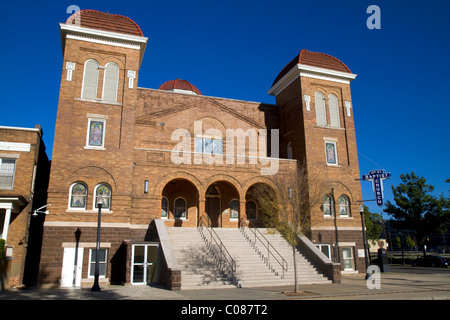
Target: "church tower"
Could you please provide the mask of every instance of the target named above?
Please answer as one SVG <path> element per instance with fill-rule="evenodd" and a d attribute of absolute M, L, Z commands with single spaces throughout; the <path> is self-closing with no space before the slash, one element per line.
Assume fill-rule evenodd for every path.
<path fill-rule="evenodd" d="M 53 279 L 46 279 L 47 283 L 58 283 L 61 275 L 61 286 L 66 280 L 64 268 L 51 262 L 60 260 L 61 251 L 53 248 L 62 246 L 53 241 L 61 231 L 76 225 L 81 233 L 81 241 L 89 243 L 96 240 L 97 203 L 101 194 L 103 201 L 102 209 L 105 214 L 102 221 L 106 227 L 113 217 L 115 223 L 130 223 L 130 216 L 126 214 L 131 205 L 133 162 L 135 107 L 139 71 L 148 40 L 134 21 L 127 17 L 90 10 L 81 10 L 70 16 L 66 22 L 60 24 L 63 60 L 59 99 L 53 148 L 52 164 L 48 194 L 48 203 L 52 205 L 44 227 L 44 240 L 41 267 Z M 75 254 L 70 244 L 68 248 L 64 248 L 64 259 L 68 259 Z M 69 244 L 75 241 L 72 230 L 63 241 Z M 71 281 L 71 271 L 67 271 L 67 281 Z M 114 211 L 111 206 L 112 193 L 114 196 Z"/>
<path fill-rule="evenodd" d="M 345 64 L 335 57 L 323 53 L 313 52 L 304 49 L 283 69 L 276 78 L 268 94 L 276 96 L 276 103 L 280 110 L 280 135 L 283 139 L 280 144 L 280 154 L 288 158 L 297 159 L 298 163 L 307 170 L 308 177 L 315 177 L 324 183 L 325 187 L 322 197 L 322 203 L 311 211 L 311 239 L 332 261 L 341 263 L 344 270 L 364 270 L 362 230 L 359 208 L 362 198 L 359 177 L 359 171 L 350 83 L 356 77 Z"/>

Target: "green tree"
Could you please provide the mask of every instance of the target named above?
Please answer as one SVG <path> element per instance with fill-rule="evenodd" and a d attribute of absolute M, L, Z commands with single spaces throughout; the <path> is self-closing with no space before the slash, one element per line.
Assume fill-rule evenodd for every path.
<path fill-rule="evenodd" d="M 415 246 L 415 242 L 414 241 L 411 237 L 411 235 L 410 237 L 409 235 L 405 237 L 405 246 L 408 248 L 413 248 Z"/>
<path fill-rule="evenodd" d="M 364 206 L 364 216 L 366 231 L 367 240 L 370 240 L 376 243 L 379 239 L 382 233 L 383 228 L 381 224 L 382 218 L 380 214 L 370 212 L 369 208 L 366 206 Z"/>
<path fill-rule="evenodd" d="M 427 235 L 432 231 L 436 229 L 441 218 L 439 218 L 442 214 L 445 204 L 441 202 L 441 198 L 434 197 L 431 193 L 435 188 L 431 185 L 427 184 L 425 177 L 419 177 L 412 172 L 400 175 L 402 183 L 392 188 L 395 204 L 387 201 L 384 211 L 395 218 L 397 227 L 407 229 L 411 229 L 414 233 L 418 244 L 422 245 Z M 423 254 L 426 254 L 425 249 Z"/>
<path fill-rule="evenodd" d="M 322 200 L 324 184 L 316 177 L 307 173 L 305 168 L 298 168 L 296 172 L 287 176 L 276 176 L 272 178 L 278 187 L 277 195 L 266 185 L 259 185 L 255 192 L 260 209 L 261 219 L 266 227 L 277 230 L 286 240 L 292 247 L 293 258 L 294 264 L 293 268 L 295 283 L 295 292 L 298 292 L 298 287 L 296 255 L 296 248 L 298 244 L 298 235 L 309 232 L 311 223 L 310 214 L 311 209 L 319 206 Z"/>

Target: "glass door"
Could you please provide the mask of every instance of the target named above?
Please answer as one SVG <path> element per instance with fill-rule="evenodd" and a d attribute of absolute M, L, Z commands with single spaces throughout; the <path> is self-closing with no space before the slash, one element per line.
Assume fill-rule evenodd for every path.
<path fill-rule="evenodd" d="M 344 270 L 354 270 L 353 257 L 353 248 L 351 247 L 344 247 L 343 250 L 343 258 Z"/>
<path fill-rule="evenodd" d="M 132 253 L 131 284 L 146 284 L 155 283 L 159 282 L 159 267 L 158 269 L 159 261 L 159 244 L 134 244 L 132 247 Z"/>

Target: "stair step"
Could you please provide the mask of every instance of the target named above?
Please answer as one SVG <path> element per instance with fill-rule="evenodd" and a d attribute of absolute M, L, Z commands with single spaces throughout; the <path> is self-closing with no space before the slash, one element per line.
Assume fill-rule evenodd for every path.
<path fill-rule="evenodd" d="M 236 285 L 247 287 L 282 285 L 290 285 L 294 283 L 292 247 L 279 235 L 267 234 L 267 229 L 260 229 L 273 247 L 281 254 L 288 264 L 289 268 L 282 279 L 283 271 L 273 257 L 269 257 L 269 266 L 262 257 L 267 258 L 266 248 L 257 242 L 258 253 L 252 245 L 253 241 L 251 235 L 245 236 L 240 229 L 214 229 L 226 249 L 233 258 L 236 264 L 236 275 L 237 285 L 229 272 L 225 272 L 218 267 L 217 260 L 213 255 L 206 243 L 210 238 L 207 232 L 203 238 L 197 228 L 167 228 L 167 229 L 174 253 L 182 270 L 182 281 L 181 286 L 182 290 L 190 289 L 236 287 Z M 297 251 L 296 255 L 297 271 L 297 279 L 299 284 L 320 283 L 332 283 L 328 279 L 318 272 L 307 259 Z"/>

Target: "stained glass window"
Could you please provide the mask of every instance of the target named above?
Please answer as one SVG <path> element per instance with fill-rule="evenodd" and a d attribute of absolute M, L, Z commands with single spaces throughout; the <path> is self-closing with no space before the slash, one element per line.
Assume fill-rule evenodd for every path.
<path fill-rule="evenodd" d="M 349 216 L 349 202 L 347 197 L 343 195 L 341 196 L 340 196 L 338 200 L 339 202 L 339 215 L 342 216 Z"/>
<path fill-rule="evenodd" d="M 332 200 L 331 196 L 328 195 L 324 197 L 323 204 L 323 211 L 325 216 L 332 216 Z"/>
<path fill-rule="evenodd" d="M 88 145 L 90 146 L 99 147 L 103 147 L 103 143 L 104 129 L 105 122 L 104 121 L 96 120 L 91 120 L 89 124 L 89 128 Z"/>
<path fill-rule="evenodd" d="M 85 209 L 86 208 L 87 196 L 87 188 L 84 184 L 80 183 L 77 183 L 72 186 L 71 193 L 70 207 L 73 208 L 81 209 Z"/>
<path fill-rule="evenodd" d="M 99 194 L 102 198 L 102 209 L 110 210 L 111 208 L 111 189 L 109 185 L 105 184 L 101 184 L 96 187 L 95 198 L 95 208 L 99 208 L 97 204 L 99 199 L 98 198 Z"/>
<path fill-rule="evenodd" d="M 326 142 L 326 154 L 327 164 L 330 164 L 337 165 L 336 147 L 336 143 L 332 142 Z"/>

